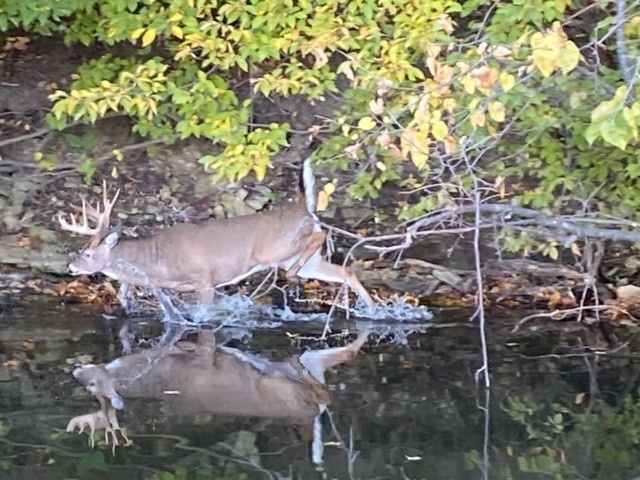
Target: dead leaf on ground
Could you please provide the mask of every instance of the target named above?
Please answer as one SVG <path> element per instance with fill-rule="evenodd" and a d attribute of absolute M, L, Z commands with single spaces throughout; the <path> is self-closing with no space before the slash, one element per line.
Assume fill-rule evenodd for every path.
<path fill-rule="evenodd" d="M 623 301 L 629 303 L 640 303 L 640 287 L 633 285 L 623 285 L 616 288 L 616 292 L 618 300 Z"/>
<path fill-rule="evenodd" d="M 549 310 L 556 310 L 558 306 L 562 301 L 562 296 L 559 291 L 554 291 L 549 297 L 548 302 L 548 306 Z"/>
<path fill-rule="evenodd" d="M 16 370 L 19 368 L 20 364 L 21 363 L 16 360 L 12 360 L 14 359 L 4 362 L 3 365 L 4 367 L 10 370 Z"/>
<path fill-rule="evenodd" d="M 64 361 L 69 365 L 74 365 L 78 363 L 83 364 L 87 364 L 92 363 L 94 359 L 93 355 L 87 354 L 83 354 L 75 357 L 69 358 L 68 358 Z"/>

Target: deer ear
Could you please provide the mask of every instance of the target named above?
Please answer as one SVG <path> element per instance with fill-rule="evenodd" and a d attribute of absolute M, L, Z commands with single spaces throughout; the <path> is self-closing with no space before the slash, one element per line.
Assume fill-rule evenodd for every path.
<path fill-rule="evenodd" d="M 119 239 L 120 232 L 117 230 L 115 230 L 111 232 L 104 238 L 104 244 L 110 249 L 112 249 L 117 243 Z"/>

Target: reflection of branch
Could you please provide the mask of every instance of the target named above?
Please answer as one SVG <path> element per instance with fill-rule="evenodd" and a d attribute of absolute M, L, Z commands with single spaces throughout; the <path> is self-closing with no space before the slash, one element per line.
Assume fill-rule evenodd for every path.
<path fill-rule="evenodd" d="M 550 318 L 554 320 L 562 320 L 574 315 L 582 315 L 585 310 L 596 312 L 609 310 L 613 310 L 626 315 L 639 324 L 640 320 L 633 316 L 629 311 L 614 305 L 594 305 L 592 306 L 580 306 L 575 308 L 563 310 L 556 310 L 552 312 L 540 313 L 531 314 L 519 320 L 513 328 L 511 333 L 517 332 L 523 325 L 531 320 L 538 318 Z"/>

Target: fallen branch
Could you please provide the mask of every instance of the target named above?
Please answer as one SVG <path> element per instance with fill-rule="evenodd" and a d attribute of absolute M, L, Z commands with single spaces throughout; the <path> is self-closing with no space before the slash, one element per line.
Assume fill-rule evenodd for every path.
<path fill-rule="evenodd" d="M 545 215 L 538 211 L 522 207 L 500 204 L 483 204 L 476 206 L 466 206 L 448 210 L 438 214 L 425 217 L 410 225 L 407 229 L 408 235 L 414 235 L 426 226 L 466 214 L 475 213 L 477 208 L 481 213 L 492 213 L 501 214 L 503 219 L 508 216 L 516 216 L 530 219 L 538 226 L 543 226 L 563 230 L 573 234 L 578 237 L 589 238 L 594 238 L 619 241 L 640 242 L 640 232 L 626 231 L 615 229 L 581 226 L 580 223 L 588 223 L 597 219 L 564 216 L 555 218 Z M 640 223 L 629 221 L 620 224 L 635 229 L 640 228 Z M 504 222 L 505 226 L 509 227 L 509 222 Z"/>
<path fill-rule="evenodd" d="M 356 241 L 347 254 L 348 259 L 355 249 L 362 246 L 369 250 L 384 254 L 409 248 L 416 238 L 437 234 L 464 234 L 480 229 L 494 228 L 498 227 L 524 229 L 534 227 L 538 228 L 545 227 L 570 233 L 569 237 L 563 236 L 563 244 L 568 246 L 580 238 L 589 238 L 640 243 L 640 231 L 621 230 L 620 228 L 604 228 L 582 225 L 586 223 L 612 225 L 636 229 L 640 229 L 640 223 L 622 220 L 609 220 L 596 218 L 572 216 L 550 217 L 532 209 L 502 204 L 481 204 L 477 206 L 465 206 L 437 212 L 424 217 L 408 225 L 404 232 L 374 236 L 364 236 L 320 222 L 328 231 L 340 234 Z M 467 225 L 450 228 L 442 228 L 443 225 L 458 221 L 462 215 L 476 213 L 500 214 L 500 222 L 486 222 L 475 225 Z M 388 242 L 400 242 L 390 246 L 370 245 Z M 507 219 L 515 216 L 523 218 L 511 221 Z M 436 225 L 440 227 L 427 229 Z"/>

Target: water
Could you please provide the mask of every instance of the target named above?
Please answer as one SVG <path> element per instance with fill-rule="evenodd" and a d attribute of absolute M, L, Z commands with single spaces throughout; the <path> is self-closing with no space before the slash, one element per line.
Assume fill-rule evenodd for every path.
<path fill-rule="evenodd" d="M 621 329 L 607 335 L 607 344 L 598 329 L 564 324 L 571 329 L 508 334 L 508 328 L 523 315 L 511 311 L 511 318 L 490 317 L 492 388 L 488 397 L 473 379 L 481 361 L 478 331 L 466 321 L 469 312 L 435 311 L 434 324 L 395 342 L 398 325 L 379 330 L 388 336 L 371 339 L 353 362 L 326 373 L 332 403 L 317 424 L 280 418 L 231 417 L 168 411 L 160 403 L 146 400 L 126 400 L 126 411 L 119 413 L 120 425 L 126 428 L 132 443 L 113 450 L 99 441 L 94 450 L 87 445 L 88 434 L 69 434 L 64 431 L 70 418 L 98 410 L 98 403 L 69 374 L 77 361 L 109 362 L 123 353 L 118 338 L 119 320 L 103 318 L 99 312 L 38 301 L 4 311 L 0 318 L 0 410 L 0 478 L 7 479 L 277 479 L 550 479 L 633 479 L 640 475 L 640 407 L 637 402 L 638 372 L 634 343 L 624 346 Z M 229 344 L 267 359 L 281 359 L 317 344 L 303 338 L 323 331 L 324 321 L 309 320 L 302 322 L 284 322 L 276 328 L 251 330 Z M 138 318 L 135 327 L 138 335 L 151 340 L 163 330 L 154 318 Z M 362 327 L 362 319 L 344 320 L 337 326 L 354 330 Z M 613 355 L 592 354 L 594 348 L 599 352 L 618 348 Z"/>

